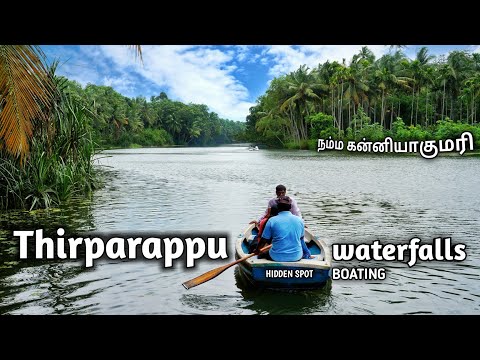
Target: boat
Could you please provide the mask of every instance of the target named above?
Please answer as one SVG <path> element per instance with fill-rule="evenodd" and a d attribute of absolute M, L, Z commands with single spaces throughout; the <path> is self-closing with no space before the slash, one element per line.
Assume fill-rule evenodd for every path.
<path fill-rule="evenodd" d="M 330 250 L 324 241 L 314 234 L 307 228 L 305 228 L 305 240 L 306 244 L 314 258 L 312 259 L 303 259 L 293 262 L 278 262 L 265 259 L 259 259 L 257 255 L 252 256 L 238 264 L 241 275 L 245 277 L 251 284 L 257 287 L 267 288 L 300 289 L 314 289 L 323 287 L 331 277 L 331 267 L 332 259 Z M 255 224 L 251 224 L 240 234 L 236 242 L 235 251 L 235 258 L 240 259 L 249 255 L 248 249 L 250 243 L 255 237 L 258 231 Z"/>

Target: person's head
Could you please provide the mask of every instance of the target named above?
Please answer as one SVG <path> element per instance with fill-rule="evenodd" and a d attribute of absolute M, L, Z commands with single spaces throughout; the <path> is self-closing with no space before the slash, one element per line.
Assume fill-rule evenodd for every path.
<path fill-rule="evenodd" d="M 286 195 L 286 187 L 283 185 L 277 185 L 276 188 L 276 193 L 277 197 L 284 196 Z"/>
<path fill-rule="evenodd" d="M 291 199 L 287 196 L 281 196 L 276 200 L 277 204 L 278 212 L 286 211 L 290 211 L 291 207 Z"/>
<path fill-rule="evenodd" d="M 279 210 L 278 209 L 278 205 L 276 204 L 274 205 L 270 208 L 270 217 L 278 215 Z"/>

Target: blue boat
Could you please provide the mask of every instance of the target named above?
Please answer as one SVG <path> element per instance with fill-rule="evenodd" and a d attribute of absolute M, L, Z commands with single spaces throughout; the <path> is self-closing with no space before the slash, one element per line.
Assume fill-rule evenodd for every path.
<path fill-rule="evenodd" d="M 305 231 L 305 241 L 311 253 L 316 258 L 310 259 L 303 259 L 293 262 L 277 262 L 264 259 L 260 259 L 255 255 L 239 263 L 239 268 L 242 275 L 254 286 L 266 288 L 307 289 L 314 289 L 323 287 L 329 279 L 331 275 L 331 266 L 332 260 L 330 251 L 325 242 L 306 228 Z M 235 248 L 235 256 L 237 260 L 248 255 L 249 243 L 256 237 L 257 229 L 253 223 L 238 237 Z"/>

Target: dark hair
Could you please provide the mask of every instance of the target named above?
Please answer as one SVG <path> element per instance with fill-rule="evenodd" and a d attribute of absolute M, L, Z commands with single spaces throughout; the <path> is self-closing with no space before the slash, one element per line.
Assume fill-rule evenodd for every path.
<path fill-rule="evenodd" d="M 276 201 L 278 209 L 279 212 L 284 211 L 290 211 L 291 207 L 291 198 L 287 196 L 280 196 Z"/>
<path fill-rule="evenodd" d="M 281 203 L 280 202 L 277 206 L 278 210 L 278 212 L 286 211 L 290 211 L 291 209 L 291 204 Z"/>
<path fill-rule="evenodd" d="M 279 211 L 278 209 L 278 205 L 276 204 L 272 206 L 270 210 L 270 215 L 271 217 L 274 216 L 278 215 Z"/>
<path fill-rule="evenodd" d="M 282 191 L 286 191 L 286 187 L 283 185 L 277 185 L 276 188 L 276 192 Z"/>

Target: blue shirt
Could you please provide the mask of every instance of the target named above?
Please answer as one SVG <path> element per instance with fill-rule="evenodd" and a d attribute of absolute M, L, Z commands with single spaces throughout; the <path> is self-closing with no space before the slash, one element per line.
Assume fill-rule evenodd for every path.
<path fill-rule="evenodd" d="M 304 235 L 304 225 L 303 220 L 299 217 L 294 215 L 289 211 L 282 211 L 276 216 L 269 219 L 262 234 L 262 238 L 268 239 L 272 239 L 272 247 L 269 252 L 271 258 L 276 261 L 297 261 L 301 259 L 303 254 L 303 250 L 306 246 L 303 239 Z"/>

